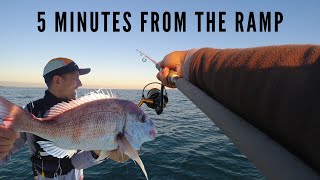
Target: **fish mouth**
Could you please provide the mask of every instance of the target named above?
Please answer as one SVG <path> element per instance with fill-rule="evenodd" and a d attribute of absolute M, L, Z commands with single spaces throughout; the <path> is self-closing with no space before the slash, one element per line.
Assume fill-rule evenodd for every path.
<path fill-rule="evenodd" d="M 157 131 L 158 130 L 154 129 L 149 132 L 149 133 L 151 140 L 154 140 L 156 136 L 157 132 Z"/>

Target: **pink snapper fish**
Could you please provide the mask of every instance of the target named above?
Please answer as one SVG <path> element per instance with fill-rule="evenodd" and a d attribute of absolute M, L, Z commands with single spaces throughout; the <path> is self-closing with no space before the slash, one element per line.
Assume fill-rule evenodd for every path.
<path fill-rule="evenodd" d="M 119 148 L 120 152 L 127 155 L 132 159 L 137 162 L 148 180 L 148 177 L 144 166 L 137 152 L 143 143 L 149 141 L 154 140 L 157 132 L 154 124 L 151 120 L 137 105 L 130 101 L 117 99 L 109 94 L 99 93 L 94 92 L 68 103 L 64 102 L 58 104 L 48 110 L 44 118 L 38 118 L 0 96 L 0 117 L 3 121 L 3 125 L 18 132 L 28 132 L 49 140 L 50 141 L 39 141 L 37 142 L 45 152 L 57 158 L 71 157 L 79 150 L 101 150 L 98 160 L 106 159 L 108 153 Z"/>

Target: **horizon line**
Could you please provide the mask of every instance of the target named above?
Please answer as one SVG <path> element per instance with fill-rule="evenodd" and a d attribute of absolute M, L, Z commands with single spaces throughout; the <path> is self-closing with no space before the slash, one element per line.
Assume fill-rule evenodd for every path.
<path fill-rule="evenodd" d="M 39 83 L 30 83 L 22 82 L 4 81 L 0 81 L 0 88 L 40 88 L 47 89 L 47 87 L 45 84 Z M 131 88 L 125 87 L 116 87 L 110 88 L 112 87 L 104 88 L 100 87 L 102 86 L 94 85 L 87 85 L 78 88 L 81 89 L 108 89 L 125 90 L 142 90 L 143 88 L 144 87 L 138 88 L 134 88 L 136 87 Z M 166 90 L 174 90 L 177 88 L 172 88 L 166 87 Z M 151 89 L 152 87 L 148 88 L 145 89 Z"/>

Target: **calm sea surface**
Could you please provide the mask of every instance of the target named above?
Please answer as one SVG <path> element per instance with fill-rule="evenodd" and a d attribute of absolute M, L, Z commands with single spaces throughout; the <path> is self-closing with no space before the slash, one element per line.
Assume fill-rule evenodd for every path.
<path fill-rule="evenodd" d="M 158 115 L 152 110 L 143 105 L 142 108 L 154 121 L 157 127 L 158 134 L 155 140 L 143 144 L 143 148 L 139 154 L 146 168 L 150 180 L 160 179 L 166 180 L 189 179 L 266 179 L 261 174 L 220 130 L 190 101 L 178 90 L 168 90 L 169 102 L 166 108 L 162 114 Z M 118 163 L 108 160 L 98 165 L 84 170 L 85 179 L 145 179 L 140 167 L 131 160 L 124 163 Z M 11 179 L 15 180 L 26 179 L 32 179 L 31 163 L 29 160 L 30 154 L 26 146 L 13 156 L 10 162 L 0 167 L 0 179 Z M 30 101 L 43 97 L 45 89 L 37 88 L 0 88 L 0 95 L 20 106 L 24 106 Z M 113 92 L 118 98 L 131 100 L 138 103 L 141 97 L 141 91 L 137 90 L 113 90 Z M 78 93 L 79 96 L 91 91 L 86 89 L 81 89 Z"/>

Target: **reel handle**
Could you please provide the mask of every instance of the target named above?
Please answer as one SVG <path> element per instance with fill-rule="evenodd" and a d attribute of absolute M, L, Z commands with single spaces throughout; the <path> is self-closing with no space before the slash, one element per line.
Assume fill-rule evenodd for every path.
<path fill-rule="evenodd" d="M 152 99 L 148 99 L 143 97 L 138 104 L 138 108 L 139 107 L 144 103 L 147 103 L 145 104 L 150 103 L 150 104 L 154 103 L 154 100 Z"/>

